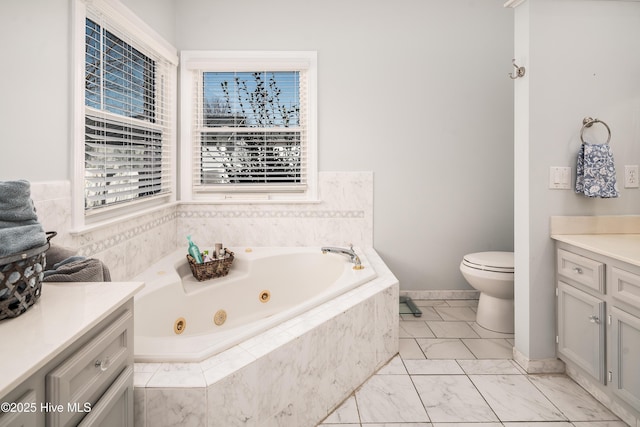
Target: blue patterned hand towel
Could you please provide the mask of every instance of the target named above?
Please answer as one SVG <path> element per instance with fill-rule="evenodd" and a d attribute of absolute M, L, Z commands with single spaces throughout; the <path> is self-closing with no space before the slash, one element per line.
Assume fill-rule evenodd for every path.
<path fill-rule="evenodd" d="M 618 197 L 619 193 L 617 188 L 613 155 L 611 148 L 609 144 L 591 144 L 583 143 L 580 148 L 577 159 L 576 182 L 575 192 L 590 197 L 613 198 Z"/>

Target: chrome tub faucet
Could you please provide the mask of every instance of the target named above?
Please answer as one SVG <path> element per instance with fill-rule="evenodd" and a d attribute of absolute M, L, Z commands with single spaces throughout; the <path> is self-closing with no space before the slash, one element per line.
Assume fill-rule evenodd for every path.
<path fill-rule="evenodd" d="M 349 249 L 334 247 L 322 247 L 321 249 L 322 253 L 335 253 L 342 254 L 348 256 L 350 260 L 354 265 L 353 269 L 360 270 L 364 268 L 359 257 L 355 252 L 351 243 Z"/>

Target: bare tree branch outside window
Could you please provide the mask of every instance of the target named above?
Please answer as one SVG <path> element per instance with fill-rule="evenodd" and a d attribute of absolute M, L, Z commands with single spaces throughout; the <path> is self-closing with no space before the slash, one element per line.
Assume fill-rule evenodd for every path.
<path fill-rule="evenodd" d="M 239 73 L 205 72 L 203 76 L 203 124 L 206 130 L 201 133 L 201 184 L 256 184 L 299 183 L 301 179 L 301 142 L 300 117 L 299 72 L 249 72 Z"/>

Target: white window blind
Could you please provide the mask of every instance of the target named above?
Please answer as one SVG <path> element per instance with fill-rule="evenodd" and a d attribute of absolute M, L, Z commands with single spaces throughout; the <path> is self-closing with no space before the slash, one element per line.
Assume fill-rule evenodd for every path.
<path fill-rule="evenodd" d="M 199 69 L 193 71 L 193 121 L 192 125 L 193 189 L 194 193 L 215 192 L 305 192 L 308 183 L 309 143 L 307 105 L 307 72 L 303 70 L 286 70 L 210 71 Z"/>
<path fill-rule="evenodd" d="M 125 29 L 120 27 L 97 10 L 87 7 L 85 42 L 85 132 L 84 149 L 85 209 L 87 213 L 108 207 L 166 195 L 172 191 L 172 173 L 171 144 L 174 139 L 172 91 L 170 85 L 175 84 L 175 65 L 137 39 Z"/>

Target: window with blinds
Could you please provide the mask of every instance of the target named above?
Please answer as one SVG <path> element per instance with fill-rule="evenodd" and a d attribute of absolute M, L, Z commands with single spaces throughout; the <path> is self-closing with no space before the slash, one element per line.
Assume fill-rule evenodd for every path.
<path fill-rule="evenodd" d="M 306 130 L 304 126 L 304 115 L 301 109 L 300 80 L 305 76 L 299 71 L 201 72 L 196 73 L 198 81 L 195 86 L 198 92 L 197 101 L 197 124 L 194 147 L 197 166 L 194 170 L 196 186 L 200 189 L 220 189 L 228 192 L 231 186 L 237 190 L 264 191 L 275 188 L 292 191 L 303 191 L 306 183 L 304 164 Z"/>
<path fill-rule="evenodd" d="M 183 51 L 181 62 L 181 121 L 192 125 L 182 128 L 182 141 L 190 141 L 189 151 L 183 150 L 183 171 L 190 171 L 191 181 L 182 187 L 181 194 L 188 198 L 206 199 L 261 200 L 316 200 L 317 194 L 316 138 L 315 134 L 316 100 L 316 52 L 223 51 Z"/>
<path fill-rule="evenodd" d="M 85 209 L 87 213 L 103 208 L 166 195 L 172 191 L 171 160 L 171 146 L 173 138 L 171 103 L 169 83 L 175 85 L 175 66 L 129 35 L 126 29 L 119 28 L 99 13 L 87 13 L 85 40 L 85 104 L 84 173 Z"/>

